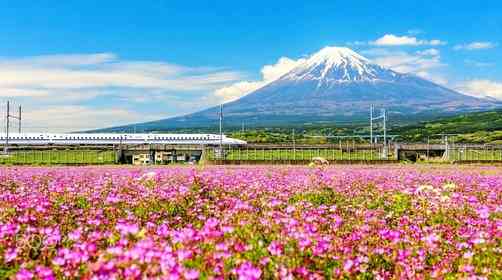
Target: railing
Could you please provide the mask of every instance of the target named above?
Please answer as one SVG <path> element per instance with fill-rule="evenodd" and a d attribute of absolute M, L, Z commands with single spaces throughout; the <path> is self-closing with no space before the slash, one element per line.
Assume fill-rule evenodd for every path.
<path fill-rule="evenodd" d="M 16 151 L 12 151 L 6 155 L 0 155 L 0 164 L 42 165 L 57 164 L 112 164 L 117 162 L 116 153 L 112 150 L 18 150 Z"/>
<path fill-rule="evenodd" d="M 209 148 L 205 150 L 205 159 L 212 161 L 224 160 L 227 161 L 261 161 L 259 162 L 268 161 L 310 161 L 314 158 L 319 157 L 323 158 L 329 161 L 374 161 L 389 160 L 393 158 L 391 154 L 386 158 L 383 157 L 383 146 L 373 146 L 368 145 L 367 147 L 339 147 L 335 146 L 313 147 L 309 147 L 303 146 L 298 148 L 284 147 L 244 147 L 237 148 L 233 147 L 224 147 L 224 153 L 218 152 L 218 149 Z"/>
<path fill-rule="evenodd" d="M 464 162 L 477 162 L 502 161 L 502 145 L 468 145 L 456 144 L 454 145 L 450 145 L 448 149 L 448 157 L 447 155 L 449 161 Z"/>

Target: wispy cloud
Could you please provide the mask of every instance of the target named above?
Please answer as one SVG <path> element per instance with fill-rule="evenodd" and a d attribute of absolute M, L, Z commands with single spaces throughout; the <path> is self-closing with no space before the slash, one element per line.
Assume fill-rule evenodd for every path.
<path fill-rule="evenodd" d="M 447 65 L 441 61 L 440 51 L 434 48 L 422 50 L 414 52 L 410 52 L 398 50 L 391 50 L 379 48 L 362 51 L 361 53 L 369 57 L 373 62 L 401 73 L 409 73 L 417 75 L 440 84 L 446 84 L 448 80 L 435 71 L 440 68 Z"/>
<path fill-rule="evenodd" d="M 206 98 L 215 90 L 244 79 L 246 77 L 242 73 L 221 68 L 203 67 L 190 67 L 159 61 L 125 60 L 112 53 L 97 53 L 93 54 L 74 54 L 39 56 L 16 58 L 0 58 L 0 98 L 14 100 L 24 105 L 26 109 L 26 120 L 33 116 L 32 122 L 43 124 L 49 124 L 58 131 L 65 122 L 57 112 L 63 112 L 67 115 L 75 116 L 75 121 L 68 117 L 66 123 L 72 125 L 74 131 L 85 128 L 101 127 L 112 124 L 121 124 L 148 119 L 156 113 L 139 114 L 134 105 L 152 104 L 159 112 L 159 101 L 169 100 L 171 107 L 165 108 L 166 112 L 177 109 L 179 113 L 190 112 L 181 108 L 171 108 L 181 103 L 176 101 L 171 102 L 174 97 L 182 96 L 193 100 L 208 103 L 212 101 Z M 101 102 L 106 102 L 112 109 L 103 111 L 95 108 Z M 212 102 L 218 101 L 213 97 Z M 82 122 L 76 121 L 81 118 Z"/>
<path fill-rule="evenodd" d="M 472 43 L 455 45 L 453 49 L 456 50 L 478 50 L 495 48 L 497 45 L 496 43 L 490 42 L 470 42 Z"/>
<path fill-rule="evenodd" d="M 275 80 L 288 72 L 296 66 L 306 60 L 302 58 L 296 60 L 285 57 L 281 57 L 275 64 L 270 65 L 266 65 L 261 69 L 262 79 L 257 81 L 243 81 L 235 83 L 229 86 L 224 87 L 215 91 L 215 96 L 222 99 L 225 102 L 229 102 L 237 99 L 253 91 L 258 89 Z"/>
<path fill-rule="evenodd" d="M 153 120 L 161 118 L 166 116 L 154 115 L 150 115 L 146 116 L 137 112 L 117 107 L 110 107 L 105 110 L 98 108 L 94 108 L 85 106 L 71 105 L 64 105 L 62 106 L 53 106 L 42 108 L 33 108 L 25 111 L 24 116 L 25 122 L 23 122 L 24 131 L 32 131 L 37 132 L 41 131 L 60 132 L 68 132 L 80 130 L 87 130 L 120 125 L 125 123 L 129 123 Z"/>
<path fill-rule="evenodd" d="M 242 79 L 242 75 L 236 72 L 221 70 L 214 70 L 203 68 L 193 68 L 160 62 L 142 61 L 119 61 L 116 56 L 107 54 L 92 54 L 90 55 L 68 55 L 35 57 L 11 60 L 5 59 L 0 61 L 0 88 L 57 89 L 75 89 L 117 87 L 131 88 L 160 89 L 175 91 L 182 91 L 205 90 L 216 88 L 227 83 Z"/>
<path fill-rule="evenodd" d="M 424 31 L 420 29 L 411 29 L 407 31 L 408 34 L 413 35 L 418 35 L 424 33 Z"/>
<path fill-rule="evenodd" d="M 428 40 L 422 40 L 417 38 L 413 36 L 408 36 L 406 35 L 400 36 L 392 34 L 385 34 L 385 35 L 373 41 L 369 42 L 370 45 L 381 46 L 413 46 L 428 45 L 433 46 L 444 45 L 447 43 L 438 39 Z"/>
<path fill-rule="evenodd" d="M 481 68 L 484 67 L 490 67 L 495 65 L 494 63 L 490 62 L 486 62 L 478 61 L 470 59 L 465 59 L 464 61 L 467 65 Z"/>
<path fill-rule="evenodd" d="M 502 100 L 502 82 L 495 81 L 482 79 L 475 79 L 477 80 L 472 80 L 461 83 L 455 87 L 456 89 L 468 95 L 479 97 L 489 97 L 497 99 Z"/>

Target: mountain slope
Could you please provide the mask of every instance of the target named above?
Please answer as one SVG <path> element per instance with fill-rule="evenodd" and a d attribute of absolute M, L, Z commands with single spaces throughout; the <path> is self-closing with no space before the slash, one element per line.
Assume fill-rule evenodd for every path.
<path fill-rule="evenodd" d="M 423 116 L 435 116 L 461 112 L 491 109 L 498 106 L 496 102 L 467 96 L 414 75 L 399 73 L 375 64 L 348 48 L 328 47 L 316 53 L 278 79 L 251 93 L 237 100 L 224 105 L 225 125 L 230 126 L 239 126 L 242 122 L 252 126 L 270 126 L 319 122 L 347 121 L 367 118 L 370 105 L 387 109 L 391 116 L 409 118 L 410 115 Z M 136 125 L 137 130 L 157 130 L 178 128 L 213 127 L 217 124 L 219 108 L 215 107 L 188 115 Z"/>

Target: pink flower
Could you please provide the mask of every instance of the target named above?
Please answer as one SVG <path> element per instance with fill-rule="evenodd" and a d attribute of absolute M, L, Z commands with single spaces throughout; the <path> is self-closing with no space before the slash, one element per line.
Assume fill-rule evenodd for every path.
<path fill-rule="evenodd" d="M 238 277 L 239 280 L 255 280 L 260 279 L 261 274 L 261 270 L 258 268 L 254 267 L 252 263 L 248 261 L 240 265 L 238 268 L 234 269 L 234 273 L 236 273 Z"/>
<path fill-rule="evenodd" d="M 17 273 L 15 277 L 15 279 L 20 280 L 29 280 L 33 279 L 34 275 L 33 273 L 28 270 L 24 268 L 21 268 Z"/>
<path fill-rule="evenodd" d="M 343 266 L 345 271 L 350 272 L 350 271 L 354 264 L 353 260 L 349 259 L 345 260 L 345 261 Z"/>
<path fill-rule="evenodd" d="M 242 253 L 242 252 L 246 251 L 246 247 L 245 244 L 244 244 L 240 242 L 236 242 L 238 243 L 234 244 L 234 247 L 235 251 Z"/>
<path fill-rule="evenodd" d="M 185 249 L 181 249 L 176 252 L 179 260 L 182 261 L 189 259 L 193 256 L 193 253 L 190 251 Z"/>
<path fill-rule="evenodd" d="M 489 218 L 490 214 L 490 209 L 488 207 L 484 206 L 482 207 L 480 207 L 477 211 L 477 213 L 481 219 L 485 219 Z"/>
<path fill-rule="evenodd" d="M 51 269 L 43 266 L 37 266 L 35 269 L 36 272 L 38 277 L 43 280 L 51 280 L 55 279 L 55 277 Z"/>
<path fill-rule="evenodd" d="M 439 237 L 434 233 L 431 233 L 423 238 L 423 242 L 424 240 L 426 244 L 430 246 L 434 246 L 437 241 L 439 241 Z"/>
<path fill-rule="evenodd" d="M 198 279 L 199 277 L 199 271 L 198 271 L 194 269 L 190 269 L 192 270 L 185 271 L 184 275 L 185 279 L 191 280 Z"/>
<path fill-rule="evenodd" d="M 17 256 L 17 248 L 10 248 L 6 250 L 5 255 L 4 257 L 6 262 L 8 263 L 14 260 Z"/>
<path fill-rule="evenodd" d="M 82 232 L 80 229 L 77 229 L 69 233 L 68 234 L 68 238 L 73 241 L 76 241 L 80 239 Z"/>
<path fill-rule="evenodd" d="M 131 234 L 133 235 L 139 232 L 139 228 L 137 224 L 130 223 L 132 224 L 126 223 L 116 223 L 118 224 L 114 227 L 121 233 L 121 235 L 125 236 L 129 234 Z"/>
<path fill-rule="evenodd" d="M 139 267 L 135 264 L 130 265 L 132 266 L 127 267 L 124 271 L 124 276 L 128 278 L 133 278 L 133 279 L 137 278 L 141 275 L 141 271 Z"/>
<path fill-rule="evenodd" d="M 272 241 L 269 245 L 268 248 L 269 253 L 274 256 L 278 256 L 282 255 L 283 250 L 283 246 L 280 243 L 276 241 Z"/>

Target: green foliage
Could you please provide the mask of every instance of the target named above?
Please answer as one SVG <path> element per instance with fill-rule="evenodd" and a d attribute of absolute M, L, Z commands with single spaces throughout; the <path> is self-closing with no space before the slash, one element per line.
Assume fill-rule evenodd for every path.
<path fill-rule="evenodd" d="M 406 194 L 400 193 L 398 193 L 394 195 L 393 194 L 391 202 L 385 207 L 386 212 L 391 212 L 395 215 L 397 216 L 401 216 L 408 213 L 412 206 L 411 202 L 412 200 L 410 196 Z"/>
<path fill-rule="evenodd" d="M 458 136 L 451 137 L 451 140 L 458 143 L 481 143 L 502 144 L 502 111 L 488 111 L 484 112 L 463 113 L 459 115 L 435 119 L 421 122 L 406 120 L 394 120 L 394 122 L 389 124 L 389 134 L 399 135 L 398 141 L 409 142 L 426 142 L 428 137 L 432 143 L 437 143 L 441 141 L 439 134 L 445 133 L 450 134 L 458 134 Z M 369 127 L 368 123 L 362 122 L 354 122 L 353 124 L 339 125 L 333 123 L 329 126 L 323 125 L 313 125 L 295 128 L 295 133 L 294 137 L 297 144 L 314 144 L 337 143 L 339 139 L 332 139 L 324 137 L 314 138 L 309 136 L 316 135 L 337 135 L 341 136 L 364 135 L 369 135 Z M 230 137 L 245 140 L 249 143 L 293 143 L 293 128 L 271 128 L 261 129 L 255 128 L 244 132 L 236 130 L 230 133 Z M 355 139 L 356 143 L 367 141 L 368 140 Z"/>
<path fill-rule="evenodd" d="M 394 266 L 393 262 L 389 260 L 383 255 L 372 255 L 369 260 L 368 266 L 368 270 L 372 271 L 375 270 L 379 270 L 381 269 L 387 271 L 392 271 L 394 270 Z"/>
<path fill-rule="evenodd" d="M 90 203 L 87 199 L 87 198 L 82 196 L 78 196 L 76 199 L 75 203 L 76 207 L 82 209 L 86 209 L 90 208 L 91 204 Z"/>
<path fill-rule="evenodd" d="M 324 188 L 320 191 L 297 194 L 291 197 L 288 202 L 291 204 L 294 204 L 298 202 L 304 201 L 312 203 L 314 206 L 327 205 L 327 206 L 336 204 L 339 205 L 344 205 L 348 203 L 342 195 L 337 193 L 330 188 Z"/>
<path fill-rule="evenodd" d="M 6 264 L 0 264 L 0 279 L 10 279 L 14 277 L 18 270 L 18 268 L 17 267 L 9 266 Z"/>
<path fill-rule="evenodd" d="M 458 136 L 451 137 L 451 140 L 457 143 L 483 143 L 502 144 L 502 111 L 489 111 L 487 112 L 481 112 L 467 113 L 455 116 L 442 118 L 439 119 L 406 126 L 394 127 L 391 132 L 393 134 L 400 134 L 402 140 L 412 142 L 425 141 L 429 137 L 437 141 L 441 138 L 437 134 L 445 133 L 450 134 L 458 134 Z"/>

